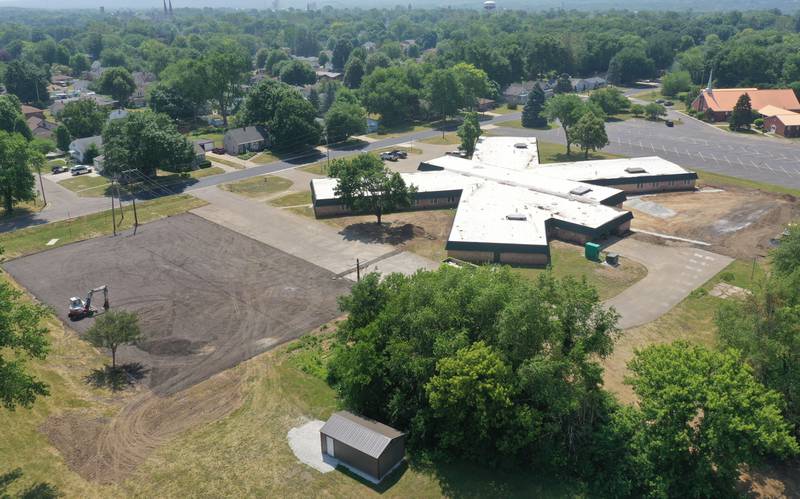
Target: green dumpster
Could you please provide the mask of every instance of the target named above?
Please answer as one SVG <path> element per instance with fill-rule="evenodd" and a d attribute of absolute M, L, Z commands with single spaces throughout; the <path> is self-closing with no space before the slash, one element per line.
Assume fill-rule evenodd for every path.
<path fill-rule="evenodd" d="M 593 261 L 599 261 L 600 259 L 601 246 L 598 244 L 590 242 L 585 244 L 585 255 L 586 259 Z"/>

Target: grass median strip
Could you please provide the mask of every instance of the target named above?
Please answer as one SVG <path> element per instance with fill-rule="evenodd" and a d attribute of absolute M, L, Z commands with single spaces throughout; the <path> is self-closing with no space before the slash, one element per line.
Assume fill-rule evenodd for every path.
<path fill-rule="evenodd" d="M 270 204 L 277 207 L 292 207 L 306 205 L 310 205 L 312 201 L 310 191 L 303 191 L 299 192 L 294 192 L 270 201 Z"/>
<path fill-rule="evenodd" d="M 223 190 L 251 198 L 259 198 L 289 189 L 292 185 L 291 181 L 282 177 L 269 175 L 250 178 L 236 182 L 224 184 L 220 186 Z"/>
<path fill-rule="evenodd" d="M 100 176 L 93 176 L 83 175 L 66 179 L 58 182 L 59 185 L 66 188 L 82 197 L 101 197 L 105 195 L 105 188 L 109 186 L 110 182 L 107 178 Z"/>
<path fill-rule="evenodd" d="M 0 234 L 0 247 L 4 248 L 6 258 L 13 258 L 99 236 L 111 234 L 113 230 L 111 210 L 75 218 Z M 183 213 L 208 203 L 189 195 L 179 195 L 160 198 L 150 201 L 137 203 L 137 213 L 140 224 Z M 118 231 L 132 228 L 134 220 L 133 209 L 131 203 L 125 203 L 122 213 L 125 217 L 120 224 L 121 213 L 117 209 Z M 46 244 L 54 239 L 58 240 L 50 246 Z"/>

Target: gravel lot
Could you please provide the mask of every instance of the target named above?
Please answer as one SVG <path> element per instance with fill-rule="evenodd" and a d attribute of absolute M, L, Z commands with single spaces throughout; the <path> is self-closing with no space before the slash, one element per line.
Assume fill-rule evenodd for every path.
<path fill-rule="evenodd" d="M 120 348 L 118 362 L 141 362 L 150 372 L 147 381 L 152 390 L 160 394 L 176 393 L 277 345 L 294 338 L 336 317 L 338 312 L 336 298 L 348 291 L 351 283 L 344 279 L 333 279 L 333 273 L 191 214 L 185 214 L 142 226 L 136 236 L 103 237 L 66 246 L 8 262 L 4 268 L 42 302 L 52 305 L 60 318 L 65 321 L 69 296 L 84 296 L 88 289 L 105 284 L 109 285 L 111 307 L 138 312 L 145 339 L 138 346 Z M 77 331 L 84 332 L 91 326 L 93 319 L 70 323 Z"/>

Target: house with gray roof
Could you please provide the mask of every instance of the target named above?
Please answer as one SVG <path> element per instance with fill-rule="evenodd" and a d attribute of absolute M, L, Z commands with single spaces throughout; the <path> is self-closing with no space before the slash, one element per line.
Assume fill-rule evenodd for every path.
<path fill-rule="evenodd" d="M 405 454 L 405 434 L 382 423 L 361 417 L 346 411 L 340 411 L 333 414 L 320 430 L 322 455 L 335 459 L 340 463 L 375 482 L 382 480 L 402 462 Z"/>
<path fill-rule="evenodd" d="M 269 146 L 269 137 L 265 128 L 260 126 L 249 126 L 240 128 L 232 129 L 225 132 L 223 140 L 224 146 L 227 153 L 233 155 L 238 155 L 250 152 L 258 152 L 263 150 Z"/>
<path fill-rule="evenodd" d="M 577 92 L 583 92 L 593 90 L 607 86 L 608 83 L 606 79 L 598 76 L 589 78 L 581 79 L 574 83 L 574 87 Z"/>
<path fill-rule="evenodd" d="M 87 137 L 73 140 L 69 146 L 69 153 L 76 162 L 81 163 L 85 162 L 85 154 L 91 145 L 95 145 L 98 151 L 102 151 L 103 141 L 102 136 L 97 136 Z"/>

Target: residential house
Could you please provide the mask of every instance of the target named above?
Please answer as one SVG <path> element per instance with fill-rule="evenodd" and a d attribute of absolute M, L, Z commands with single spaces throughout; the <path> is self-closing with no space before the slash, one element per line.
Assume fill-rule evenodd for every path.
<path fill-rule="evenodd" d="M 66 75 L 58 74 L 60 75 L 55 75 L 51 77 L 51 84 L 61 87 L 66 87 L 70 85 L 73 81 L 73 77 Z"/>
<path fill-rule="evenodd" d="M 503 92 L 503 99 L 509 104 L 524 105 L 528 99 L 528 95 L 533 88 L 538 83 L 544 92 L 546 98 L 551 98 L 554 94 L 555 81 L 527 81 L 520 83 L 511 83 Z"/>
<path fill-rule="evenodd" d="M 604 87 L 608 85 L 607 79 L 597 76 L 589 78 L 581 79 L 576 81 L 573 85 L 574 89 L 578 92 L 584 92 L 593 90 Z"/>
<path fill-rule="evenodd" d="M 39 138 L 50 139 L 54 136 L 54 131 L 57 127 L 57 124 L 35 116 L 33 116 L 25 120 L 34 137 Z"/>
<path fill-rule="evenodd" d="M 26 120 L 32 117 L 37 117 L 43 119 L 45 118 L 43 110 L 32 106 L 23 104 L 21 107 L 21 111 L 24 116 Z"/>
<path fill-rule="evenodd" d="M 101 135 L 72 140 L 69 146 L 69 153 L 76 162 L 81 163 L 85 162 L 85 154 L 91 145 L 95 145 L 100 152 L 103 144 L 102 136 Z"/>
<path fill-rule="evenodd" d="M 342 77 L 342 73 L 338 72 L 329 71 L 321 69 L 315 70 L 316 76 L 318 81 L 332 81 L 334 80 L 339 81 Z"/>
<path fill-rule="evenodd" d="M 225 149 L 228 154 L 234 155 L 238 155 L 250 152 L 256 152 L 264 150 L 269 144 L 269 139 L 267 131 L 263 127 L 257 126 L 249 126 L 240 128 L 232 129 L 225 132 L 223 140 Z"/>
<path fill-rule="evenodd" d="M 325 459 L 335 459 L 338 464 L 342 464 L 359 474 L 364 475 L 373 482 L 379 482 L 389 474 L 404 460 L 406 434 L 384 424 L 358 416 L 346 411 L 340 411 L 333 414 L 320 430 L 321 451 Z"/>
<path fill-rule="evenodd" d="M 364 43 L 363 42 L 362 47 L 368 52 L 374 52 L 377 48 L 377 44 L 373 42 L 369 41 Z"/>
<path fill-rule="evenodd" d="M 193 144 L 194 149 L 195 157 L 192 163 L 192 168 L 197 168 L 198 166 L 206 161 L 206 152 L 213 149 L 213 141 L 195 141 Z M 204 145 L 206 142 L 210 142 L 211 144 L 210 148 L 206 149 Z"/>
<path fill-rule="evenodd" d="M 138 108 L 145 107 L 147 102 L 146 101 L 147 90 L 156 80 L 155 74 L 148 72 L 143 72 L 133 72 L 132 75 L 135 85 L 135 90 L 131 96 L 130 101 L 133 106 Z"/>
<path fill-rule="evenodd" d="M 771 106 L 792 112 L 800 112 L 800 102 L 792 89 L 768 89 L 746 88 L 712 89 L 709 84 L 691 104 L 691 108 L 698 112 L 707 114 L 715 121 L 724 121 L 729 118 L 737 102 L 742 95 L 746 94 L 750 97 L 752 109 L 758 112 L 762 109 Z"/>
<path fill-rule="evenodd" d="M 208 152 L 213 150 L 214 148 L 214 141 L 209 139 L 199 139 L 201 140 L 196 140 L 195 139 L 194 144 L 203 149 L 204 152 Z"/>

